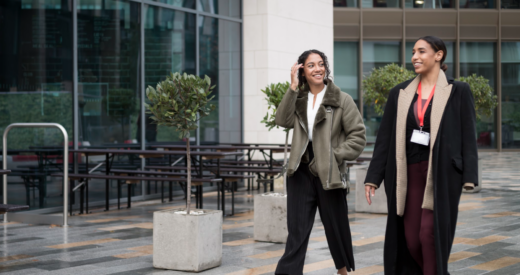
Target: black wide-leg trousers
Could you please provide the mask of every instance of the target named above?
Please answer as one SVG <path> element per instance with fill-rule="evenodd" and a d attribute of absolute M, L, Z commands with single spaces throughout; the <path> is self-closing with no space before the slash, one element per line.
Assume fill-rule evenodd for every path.
<path fill-rule="evenodd" d="M 307 165 L 302 163 L 292 177 L 288 177 L 287 184 L 287 193 L 288 191 L 287 206 L 288 238 L 284 254 L 278 263 L 275 274 L 303 274 L 304 263 L 310 234 L 313 226 L 317 207 L 319 210 L 321 220 L 324 226 L 326 236 L 329 248 L 337 270 L 346 267 L 348 272 L 354 270 L 354 262 L 351 235 L 348 218 L 348 210 L 345 189 L 336 189 L 325 191 L 322 186 L 320 179 L 311 174 Z"/>

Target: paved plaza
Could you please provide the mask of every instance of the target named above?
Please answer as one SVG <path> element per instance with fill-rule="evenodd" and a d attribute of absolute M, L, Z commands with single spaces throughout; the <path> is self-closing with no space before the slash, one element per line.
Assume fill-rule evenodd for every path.
<path fill-rule="evenodd" d="M 188 273 L 161 270 L 152 268 L 152 212 L 159 210 L 181 207 L 184 203 L 180 195 L 171 203 L 162 203 L 158 200 L 134 203 L 131 209 L 104 211 L 96 209 L 89 215 L 74 216 L 69 219 L 70 227 L 66 229 L 60 227 L 12 223 L 2 224 L 2 242 L 0 248 L 0 273 L 9 274 L 184 274 Z M 459 208 L 459 221 L 449 266 L 450 274 L 520 274 L 520 153 L 483 153 L 483 190 L 476 194 L 463 194 Z M 237 204 L 235 217 L 225 217 L 223 228 L 223 259 L 220 267 L 202 272 L 202 274 L 273 274 L 277 262 L 283 253 L 284 245 L 253 241 L 253 196 L 259 192 L 255 191 L 240 191 L 236 197 Z M 354 193 L 347 195 L 357 271 L 352 274 L 383 274 L 383 251 L 386 216 L 354 212 Z M 318 215 L 312 232 L 304 270 L 304 274 L 332 274 L 336 271 L 328 249 L 323 227 Z M 205 207 L 216 210 L 217 192 L 207 192 L 204 199 Z M 350 179 L 355 179 L 354 172 Z"/>

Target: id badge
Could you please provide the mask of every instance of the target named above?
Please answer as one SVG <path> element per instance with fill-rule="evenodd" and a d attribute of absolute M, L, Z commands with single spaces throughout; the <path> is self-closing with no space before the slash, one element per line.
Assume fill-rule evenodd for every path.
<path fill-rule="evenodd" d="M 411 142 L 422 145 L 427 146 L 429 145 L 430 138 L 430 134 L 428 132 L 424 132 L 420 130 L 414 130 L 411 138 Z"/>

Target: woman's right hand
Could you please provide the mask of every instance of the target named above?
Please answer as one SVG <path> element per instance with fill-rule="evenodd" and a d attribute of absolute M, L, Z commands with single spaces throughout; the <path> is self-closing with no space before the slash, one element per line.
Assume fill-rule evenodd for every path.
<path fill-rule="evenodd" d="M 369 205 L 371 205 L 371 198 L 369 197 L 373 196 L 371 197 L 375 196 L 375 187 L 367 185 L 365 187 L 365 193 L 366 199 Z"/>
<path fill-rule="evenodd" d="M 296 91 L 297 88 L 299 84 L 298 74 L 301 67 L 303 67 L 303 64 L 297 64 L 297 62 L 292 66 L 291 71 L 291 86 L 290 86 L 292 90 Z"/>

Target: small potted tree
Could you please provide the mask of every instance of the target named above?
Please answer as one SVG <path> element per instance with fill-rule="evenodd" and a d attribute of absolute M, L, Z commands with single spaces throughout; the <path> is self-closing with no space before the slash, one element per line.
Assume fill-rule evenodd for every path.
<path fill-rule="evenodd" d="M 287 224 L 287 206 L 286 183 L 285 167 L 282 172 L 283 174 L 283 193 L 272 192 L 256 195 L 254 201 L 254 239 L 257 241 L 280 243 L 285 243 L 288 235 Z M 284 83 L 277 83 L 268 85 L 262 92 L 266 95 L 266 100 L 268 104 L 268 112 L 262 121 L 268 129 L 279 128 L 275 123 L 275 119 L 276 111 L 285 93 L 290 87 L 289 81 Z M 290 129 L 284 129 L 286 134 L 284 152 L 284 168 L 287 164 L 288 139 Z"/>
<path fill-rule="evenodd" d="M 364 101 L 366 105 L 373 105 L 376 113 L 382 115 L 384 111 L 384 107 L 390 91 L 393 87 L 402 82 L 410 79 L 416 76 L 415 72 L 406 69 L 395 64 L 390 64 L 383 67 L 374 69 L 369 76 L 363 80 Z M 497 100 L 497 96 L 493 94 L 493 90 L 489 85 L 489 80 L 483 77 L 473 74 L 467 77 L 461 77 L 456 80 L 468 83 L 474 97 L 477 122 L 481 121 L 482 116 L 487 117 L 491 116 L 494 110 L 498 104 Z M 463 192 L 479 192 L 481 188 L 481 162 L 479 159 L 479 184 L 474 190 L 463 190 Z M 357 210 L 358 204 L 355 205 Z"/>
<path fill-rule="evenodd" d="M 153 266 L 157 268 L 197 272 L 221 265 L 222 253 L 222 211 L 201 209 L 191 212 L 191 177 L 190 132 L 197 129 L 197 121 L 206 116 L 214 109 L 214 105 L 208 105 L 213 87 L 208 76 L 203 79 L 197 76 L 177 73 L 172 73 L 167 79 L 157 84 L 156 88 L 149 86 L 146 90 L 146 95 L 151 104 L 145 104 L 148 113 L 152 114 L 151 119 L 157 124 L 175 128 L 181 137 L 186 139 L 187 171 L 187 204 L 185 209 L 172 209 L 154 212 L 153 221 L 154 225 L 153 240 Z"/>

